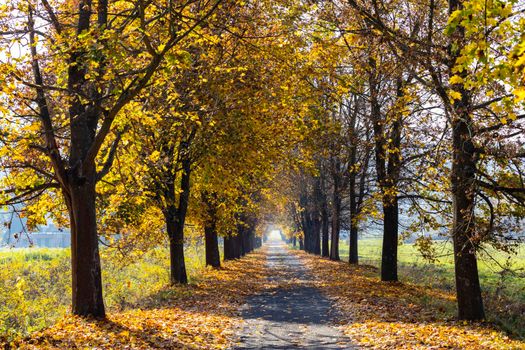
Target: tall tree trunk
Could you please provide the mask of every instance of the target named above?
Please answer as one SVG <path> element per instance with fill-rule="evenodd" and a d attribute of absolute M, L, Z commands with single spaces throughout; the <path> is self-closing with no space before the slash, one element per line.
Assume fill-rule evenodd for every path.
<path fill-rule="evenodd" d="M 167 230 L 169 239 L 170 257 L 170 280 L 171 284 L 184 284 L 188 283 L 185 265 L 184 252 L 184 247 L 183 224 L 182 227 L 178 221 L 176 214 L 175 216 L 169 216 L 166 218 Z"/>
<path fill-rule="evenodd" d="M 172 284 L 188 284 L 187 276 L 185 264 L 184 249 L 184 228 L 190 192 L 191 163 L 189 159 L 183 159 L 182 164 L 183 170 L 181 176 L 179 201 L 178 208 L 175 204 L 175 194 L 173 181 L 169 181 L 165 188 L 164 199 L 166 202 L 166 207 L 164 213 L 169 240 L 170 252 L 170 280 Z"/>
<path fill-rule="evenodd" d="M 456 118 L 453 124 L 453 158 L 452 171 L 453 225 L 452 230 L 454 250 L 456 286 L 459 318 L 467 320 L 479 320 L 485 317 L 478 272 L 476 250 L 472 239 L 475 234 L 474 228 L 475 184 L 475 175 L 474 170 L 476 166 L 475 156 L 473 152 L 474 146 L 471 139 L 468 125 L 465 121 L 471 119 L 465 114 L 462 119 Z"/>
<path fill-rule="evenodd" d="M 327 205 L 324 201 L 323 206 L 321 212 L 322 237 L 322 250 L 321 254 L 324 258 L 329 256 L 329 230 L 330 224 Z"/>
<path fill-rule="evenodd" d="M 203 202 L 206 208 L 207 216 L 204 229 L 205 233 L 205 255 L 206 265 L 216 268 L 220 268 L 220 256 L 219 252 L 217 228 L 217 223 L 216 196 L 207 192 L 203 192 L 202 195 Z"/>
<path fill-rule="evenodd" d="M 397 265 L 398 231 L 398 210 L 397 197 L 394 197 L 392 200 L 383 204 L 384 221 L 383 234 L 382 254 L 381 271 L 381 281 L 398 281 Z"/>
<path fill-rule="evenodd" d="M 218 242 L 218 237 L 216 229 L 215 224 L 208 224 L 205 228 L 205 237 L 206 265 L 211 266 L 215 268 L 220 268 L 220 258 Z"/>
<path fill-rule="evenodd" d="M 235 256 L 236 258 L 240 258 L 245 255 L 243 243 L 244 243 L 243 235 L 244 237 L 244 232 L 243 228 L 238 226 L 238 231 L 236 235 L 237 236 L 234 236 L 235 243 L 234 248 L 235 246 Z"/>
<path fill-rule="evenodd" d="M 312 251 L 314 254 L 321 255 L 321 216 L 322 194 L 322 190 L 321 177 L 316 177 L 314 181 L 314 190 L 312 208 L 313 206 L 312 215 Z"/>
<path fill-rule="evenodd" d="M 71 252 L 72 274 L 72 311 L 74 315 L 84 316 L 105 317 L 105 310 L 103 300 L 100 256 L 99 256 L 96 209 L 95 175 L 80 179 L 71 179 L 71 184 L 69 190 L 70 196 L 65 195 L 70 214 L 71 228 Z"/>
<path fill-rule="evenodd" d="M 472 103 L 470 93 L 460 84 L 456 84 L 453 89 L 461 93 L 461 99 L 455 100 L 451 103 L 453 149 L 453 159 L 451 173 L 452 196 L 453 206 L 453 221 L 452 232 L 454 249 L 455 273 L 458 308 L 458 318 L 466 320 L 481 320 L 485 317 L 478 271 L 476 253 L 476 247 L 474 242 L 475 230 L 475 193 L 476 183 L 475 172 L 477 168 L 477 156 L 472 138 L 472 118 L 470 112 Z M 454 69 L 459 53 L 458 47 L 465 46 L 465 29 L 460 23 L 450 36 L 449 49 L 450 60 L 449 65 L 449 75 L 459 74 L 465 79 L 466 72 L 455 73 Z M 449 14 L 463 8 L 463 0 L 449 0 Z"/>
<path fill-rule="evenodd" d="M 399 217 L 398 196 L 398 192 L 397 188 L 401 164 L 401 144 L 402 122 L 402 110 L 396 110 L 392 124 L 390 136 L 391 144 L 391 149 L 386 157 L 388 162 L 387 167 L 387 177 L 384 182 L 383 199 L 384 225 L 384 233 L 382 258 L 381 279 L 384 281 L 398 281 L 397 264 L 398 238 Z M 404 97 L 403 82 L 400 77 L 397 81 L 397 101 L 399 101 Z"/>
<path fill-rule="evenodd" d="M 333 191 L 332 200 L 332 230 L 330 252 L 330 260 L 340 260 L 339 251 L 340 225 L 341 204 L 340 189 L 340 179 L 339 174 L 335 174 L 334 179 Z M 339 169 L 339 167 L 336 168 Z"/>
<path fill-rule="evenodd" d="M 213 215 L 207 222 L 205 226 L 205 251 L 206 265 L 216 268 L 220 268 L 220 258 L 218 242 L 218 237 L 216 229 L 216 219 L 213 213 Z"/>
<path fill-rule="evenodd" d="M 321 236 L 321 223 L 319 218 L 315 218 L 314 221 L 315 219 L 313 226 L 313 242 L 312 253 L 318 255 L 322 254 L 321 253 L 321 240 L 320 242 Z M 316 215 L 318 214 L 316 211 Z"/>
<path fill-rule="evenodd" d="M 232 260 L 236 258 L 235 247 L 235 237 L 230 234 L 229 236 L 224 237 L 224 260 Z"/>
<path fill-rule="evenodd" d="M 358 264 L 358 228 L 357 215 L 359 214 L 357 197 L 356 194 L 356 174 L 352 173 L 349 180 L 350 198 L 350 223 L 349 246 L 349 264 Z M 353 159 L 355 165 L 355 154 Z"/>
<path fill-rule="evenodd" d="M 351 149 L 350 160 L 350 166 L 351 172 L 349 175 L 349 190 L 350 212 L 350 222 L 349 245 L 349 264 L 358 264 L 358 226 L 357 217 L 359 213 L 358 210 L 358 204 L 356 192 L 356 180 L 357 174 L 355 170 L 357 163 L 357 148 L 354 144 Z M 357 138 L 355 130 L 355 118 L 354 118 L 351 131 L 352 137 L 355 143 L 357 142 Z"/>
<path fill-rule="evenodd" d="M 255 239 L 255 248 L 259 248 L 262 247 L 262 238 L 259 236 L 258 235 Z"/>
<path fill-rule="evenodd" d="M 217 224 L 216 197 L 211 194 L 207 192 L 202 193 L 202 198 L 206 208 L 207 216 L 204 229 L 205 233 L 205 255 L 206 265 L 216 268 L 220 268 L 220 258 L 218 242 L 218 237 L 216 228 Z"/>
<path fill-rule="evenodd" d="M 349 250 L 349 263 L 352 264 L 358 264 L 359 262 L 358 249 L 358 227 L 356 222 L 352 221 L 350 224 Z"/>

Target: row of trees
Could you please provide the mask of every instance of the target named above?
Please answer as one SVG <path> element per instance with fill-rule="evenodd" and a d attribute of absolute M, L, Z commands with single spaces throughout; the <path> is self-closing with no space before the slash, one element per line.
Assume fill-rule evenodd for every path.
<path fill-rule="evenodd" d="M 358 235 L 370 221 L 383 222 L 382 280 L 396 281 L 400 210 L 407 210 L 414 219 L 409 231 L 417 233 L 423 254 L 431 257 L 430 232 L 439 231 L 453 239 L 459 312 L 461 319 L 481 319 L 484 315 L 476 261 L 478 252 L 488 245 L 509 251 L 518 240 L 525 202 L 523 128 L 525 46 L 520 37 L 525 25 L 522 6 L 517 1 L 453 0 L 399 0 L 299 2 L 278 1 L 196 0 L 187 1 L 21 0 L 0 6 L 0 114 L 1 202 L 25 217 L 30 227 L 52 220 L 71 230 L 73 313 L 80 315 L 104 316 L 99 241 L 102 235 L 123 251 L 150 248 L 167 241 L 170 250 L 172 283 L 187 283 L 184 255 L 185 228 L 197 225 L 205 240 L 207 264 L 220 267 L 218 237 L 224 236 L 224 258 L 237 258 L 261 244 L 257 234 L 270 221 L 282 220 L 307 251 L 339 260 L 339 234 L 342 228 L 350 232 L 350 263 L 358 263 Z"/>
<path fill-rule="evenodd" d="M 294 60 L 301 56 L 299 39 L 282 34 L 301 19 L 294 5 L 223 0 L 167 1 L 25 1 L 11 1 L 0 7 L 1 66 L 0 151 L 2 169 L 0 202 L 26 219 L 30 228 L 51 220 L 71 230 L 72 310 L 76 315 L 105 316 L 98 239 L 103 236 L 121 251 L 152 248 L 168 240 L 171 261 L 170 278 L 172 283 L 187 283 L 184 254 L 185 230 L 190 224 L 204 230 L 207 265 L 220 267 L 218 237 L 224 236 L 224 259 L 238 258 L 261 244 L 256 232 L 266 225 L 260 213 L 274 175 L 285 162 L 299 136 L 303 94 L 298 91 L 307 85 L 295 75 Z"/>
<path fill-rule="evenodd" d="M 358 231 L 372 222 L 380 223 L 383 230 L 381 277 L 382 281 L 397 281 L 397 248 L 401 224 L 409 225 L 402 235 L 417 234 L 416 242 L 425 257 L 433 258 L 431 240 L 438 235 L 452 238 L 454 253 L 458 310 L 460 319 L 476 320 L 485 318 L 476 257 L 489 246 L 512 252 L 522 240 L 525 197 L 524 171 L 523 76 L 523 46 L 520 42 L 524 24 L 523 5 L 515 1 L 352 1 L 334 1 L 318 6 L 316 25 L 324 41 L 317 42 L 320 57 L 330 57 L 335 61 L 329 74 L 311 84 L 321 92 L 322 100 L 316 105 L 315 136 L 302 145 L 312 154 L 312 163 L 285 175 L 295 179 L 291 194 L 297 200 L 288 208 L 301 246 L 307 251 L 339 260 L 339 235 L 342 228 L 349 233 L 351 263 L 358 263 Z M 400 211 L 406 212 L 412 220 L 408 223 L 400 223 Z"/>

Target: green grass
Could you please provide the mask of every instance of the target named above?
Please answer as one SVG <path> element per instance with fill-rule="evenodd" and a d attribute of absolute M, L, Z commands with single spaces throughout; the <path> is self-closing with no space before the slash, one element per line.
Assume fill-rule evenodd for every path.
<path fill-rule="evenodd" d="M 10 338 L 20 335 L 25 335 L 53 324 L 60 317 L 69 311 L 71 303 L 71 288 L 70 253 L 68 249 L 29 248 L 25 249 L 0 250 L 0 338 Z M 169 254 L 166 248 L 157 248 L 130 260 L 102 250 L 103 285 L 106 308 L 112 311 L 140 306 L 144 300 L 165 288 L 169 282 Z M 190 281 L 198 276 L 198 270 L 204 267 L 204 257 L 203 246 L 193 246 L 186 248 L 186 263 Z"/>
<path fill-rule="evenodd" d="M 448 289 L 454 289 L 454 268 L 451 242 L 434 242 L 439 257 L 437 262 L 430 262 L 424 259 L 413 244 L 403 244 L 398 247 L 398 258 L 401 280 L 423 284 Z M 517 255 L 511 255 L 493 250 L 480 256 L 478 264 L 480 279 L 484 289 L 490 290 L 501 289 L 503 283 L 506 291 L 525 302 L 525 278 L 519 276 L 525 268 L 525 245 L 520 247 Z M 381 259 L 381 239 L 361 239 L 359 243 L 359 251 L 360 263 L 379 267 Z M 348 260 L 348 246 L 347 241 L 340 241 L 340 254 L 342 260 Z M 508 273 L 502 275 L 502 269 L 500 265 L 504 265 L 509 257 L 512 263 L 511 267 L 517 274 Z"/>
<path fill-rule="evenodd" d="M 492 250 L 479 256 L 478 267 L 488 319 L 512 334 L 525 338 L 525 290 L 525 245 L 521 245 L 518 250 L 517 254 L 510 255 L 506 253 Z M 455 285 L 452 247 L 451 242 L 434 242 L 439 258 L 437 262 L 430 262 L 425 260 L 413 244 L 403 244 L 398 247 L 398 259 L 399 277 L 402 282 L 427 286 L 454 292 Z M 360 264 L 366 264 L 380 268 L 381 254 L 381 239 L 370 239 L 359 240 L 359 252 Z M 342 260 L 348 260 L 348 241 L 340 241 L 340 255 Z M 506 263 L 516 273 L 506 272 L 502 268 Z M 455 314 L 455 310 L 448 310 L 451 315 Z"/>

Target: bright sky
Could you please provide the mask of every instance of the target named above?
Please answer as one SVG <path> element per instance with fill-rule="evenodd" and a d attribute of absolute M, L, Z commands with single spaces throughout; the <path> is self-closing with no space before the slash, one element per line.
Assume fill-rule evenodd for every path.
<path fill-rule="evenodd" d="M 281 240 L 280 230 L 273 230 L 269 232 L 268 238 L 269 240 L 273 240 L 273 241 L 277 240 Z"/>

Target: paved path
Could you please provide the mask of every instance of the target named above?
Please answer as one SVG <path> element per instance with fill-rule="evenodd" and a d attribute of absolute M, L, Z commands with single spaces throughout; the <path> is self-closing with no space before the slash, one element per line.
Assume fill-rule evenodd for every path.
<path fill-rule="evenodd" d="M 356 349 L 333 324 L 332 303 L 318 289 L 312 286 L 311 277 L 307 269 L 297 257 L 287 252 L 287 248 L 283 242 L 270 242 L 268 250 L 267 263 L 273 272 L 269 282 L 277 284 L 276 288 L 248 299 L 242 314 L 245 324 L 240 335 L 240 341 L 234 349 L 238 350 L 259 349 Z"/>

